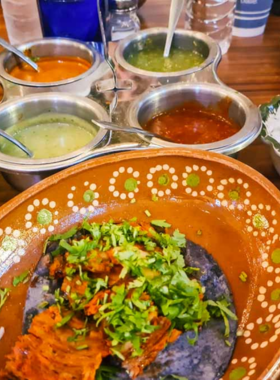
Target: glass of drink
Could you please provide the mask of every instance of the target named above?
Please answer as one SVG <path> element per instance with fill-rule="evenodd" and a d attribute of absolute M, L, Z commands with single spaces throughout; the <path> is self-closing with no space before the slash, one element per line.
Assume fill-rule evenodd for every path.
<path fill-rule="evenodd" d="M 99 22 L 98 18 L 97 3 L 98 0 L 38 0 L 38 5 L 40 13 L 43 33 L 45 37 L 64 37 L 78 39 L 84 41 L 100 41 Z"/>
<path fill-rule="evenodd" d="M 231 43 L 233 26 L 235 8 L 236 6 L 236 0 L 188 0 L 186 8 L 186 17 L 185 28 L 197 31 L 200 31 L 208 35 L 218 42 L 224 55 L 227 52 Z"/>
<path fill-rule="evenodd" d="M 4 17 L 10 43 L 14 45 L 21 44 L 32 40 L 37 39 L 42 37 L 42 33 L 36 0 L 2 0 L 1 4 L 3 9 Z"/>

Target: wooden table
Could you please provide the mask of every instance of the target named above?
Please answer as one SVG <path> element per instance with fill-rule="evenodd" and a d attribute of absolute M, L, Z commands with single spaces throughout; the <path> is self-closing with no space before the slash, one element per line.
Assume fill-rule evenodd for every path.
<path fill-rule="evenodd" d="M 243 93 L 247 96 L 257 105 L 268 101 L 274 96 L 280 93 L 280 17 L 271 16 L 268 23 L 265 34 L 261 36 L 253 38 L 234 38 L 229 51 L 223 58 L 222 62 L 219 67 L 218 73 L 221 79 L 229 86 Z M 239 153 L 238 158 L 241 161 L 251 166 L 268 178 L 280 189 L 280 179 L 272 164 L 269 153 L 268 147 L 258 140 L 250 146 Z M 168 22 L 168 13 L 170 0 L 147 0 L 139 12 L 143 28 L 158 26 L 166 26 Z M 4 180 L 0 175 L 0 205 L 6 202 L 17 194 Z M 2 12 L 0 12 L 0 37 L 7 38 Z M 180 26 L 183 27 L 184 21 L 183 16 L 180 21 Z"/>

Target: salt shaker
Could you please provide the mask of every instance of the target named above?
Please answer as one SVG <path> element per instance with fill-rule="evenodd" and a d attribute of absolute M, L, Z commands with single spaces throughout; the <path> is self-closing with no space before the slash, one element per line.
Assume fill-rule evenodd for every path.
<path fill-rule="evenodd" d="M 140 30 L 140 21 L 137 15 L 138 4 L 138 0 L 109 0 L 109 12 L 108 29 L 107 33 L 111 41 L 117 41 L 122 39 Z"/>

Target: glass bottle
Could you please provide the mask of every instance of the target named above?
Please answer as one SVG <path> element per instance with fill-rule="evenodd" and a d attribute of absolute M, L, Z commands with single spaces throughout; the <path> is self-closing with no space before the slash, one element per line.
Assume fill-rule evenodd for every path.
<path fill-rule="evenodd" d="M 205 33 L 218 42 L 221 48 L 222 53 L 225 54 L 228 50 L 231 43 L 233 27 L 235 7 L 236 7 L 236 0 L 188 0 L 186 10 L 186 19 L 185 28 Z"/>
<path fill-rule="evenodd" d="M 122 39 L 140 30 L 140 21 L 137 15 L 138 4 L 138 0 L 109 0 L 109 10 L 108 31 L 108 35 L 111 41 L 117 41 Z"/>

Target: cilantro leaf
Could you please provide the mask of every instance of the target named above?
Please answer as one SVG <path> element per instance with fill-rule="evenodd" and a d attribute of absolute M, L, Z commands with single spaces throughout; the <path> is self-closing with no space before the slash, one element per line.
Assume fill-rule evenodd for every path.
<path fill-rule="evenodd" d="M 113 380 L 115 375 L 120 371 L 119 368 L 111 366 L 109 366 L 101 365 L 96 372 L 95 380 Z"/>
<path fill-rule="evenodd" d="M 18 276 L 17 276 L 13 278 L 13 282 L 12 283 L 14 287 L 18 286 L 21 283 L 26 283 L 29 279 L 30 274 L 29 270 L 27 270 L 25 271 Z"/>
<path fill-rule="evenodd" d="M 77 227 L 73 227 L 73 228 L 69 230 L 63 234 L 59 234 L 53 235 L 49 238 L 49 241 L 56 241 L 64 239 L 65 240 L 70 238 L 74 236 L 76 233 L 78 229 Z"/>
<path fill-rule="evenodd" d="M 10 293 L 10 289 L 8 288 L 0 288 L 0 311 L 1 309 L 7 300 L 7 297 L 8 299 Z"/>
<path fill-rule="evenodd" d="M 66 324 L 73 318 L 74 314 L 74 312 L 70 312 L 70 313 L 66 315 L 66 316 L 62 318 L 60 322 L 56 323 L 55 327 L 58 328 L 60 328 Z"/>
<path fill-rule="evenodd" d="M 171 224 L 167 223 L 166 220 L 153 220 L 152 219 L 151 224 L 158 227 L 166 228 L 170 228 L 171 226 Z"/>

